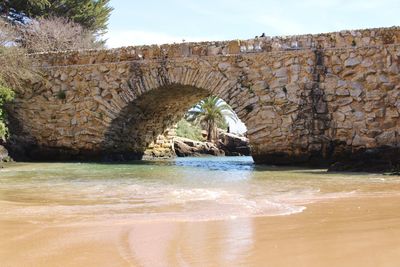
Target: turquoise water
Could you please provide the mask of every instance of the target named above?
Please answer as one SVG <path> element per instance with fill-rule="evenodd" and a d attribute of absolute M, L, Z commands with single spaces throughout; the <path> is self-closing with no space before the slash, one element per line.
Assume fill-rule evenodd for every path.
<path fill-rule="evenodd" d="M 392 194 L 400 193 L 400 177 L 371 174 L 356 174 L 348 173 L 330 174 L 325 170 L 273 167 L 275 166 L 255 166 L 251 157 L 209 157 L 205 158 L 179 158 L 168 161 L 142 161 L 123 164 L 66 163 L 17 163 L 11 164 L 0 170 L 0 215 L 7 218 L 22 217 L 34 222 L 54 220 L 58 222 L 69 221 L 81 221 L 112 218 L 126 218 L 138 220 L 208 220 L 231 219 L 239 217 L 288 215 L 301 212 L 306 209 L 308 204 L 318 201 L 330 201 L 334 199 Z"/>

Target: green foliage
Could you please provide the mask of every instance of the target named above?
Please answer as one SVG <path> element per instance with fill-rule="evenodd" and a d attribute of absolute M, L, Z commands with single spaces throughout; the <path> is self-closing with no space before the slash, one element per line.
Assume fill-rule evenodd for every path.
<path fill-rule="evenodd" d="M 229 125 L 226 119 L 218 121 L 217 122 L 217 127 L 220 129 L 227 130 Z"/>
<path fill-rule="evenodd" d="M 60 90 L 57 94 L 57 98 L 61 100 L 65 100 L 66 98 L 66 92 L 64 90 Z"/>
<path fill-rule="evenodd" d="M 246 112 L 249 113 L 253 111 L 254 109 L 253 105 L 247 105 L 245 108 Z"/>
<path fill-rule="evenodd" d="M 44 9 L 50 5 L 50 1 L 46 0 L 5 0 L 0 5 L 4 10 L 14 9 L 20 12 L 23 12 L 28 15 L 30 14 L 39 12 L 39 11 Z"/>
<path fill-rule="evenodd" d="M 176 134 L 177 136 L 187 138 L 193 140 L 202 141 L 203 139 L 201 132 L 201 128 L 197 125 L 195 125 L 189 122 L 184 119 L 181 119 L 177 124 Z"/>
<path fill-rule="evenodd" d="M 188 111 L 185 118 L 191 122 L 196 122 L 200 124 L 203 128 L 207 130 L 208 135 L 207 139 L 210 141 L 216 140 L 217 134 L 217 127 L 220 125 L 227 125 L 226 119 L 228 118 L 234 121 L 237 121 L 237 117 L 231 107 L 225 102 L 221 99 L 214 96 L 210 96 L 203 100 L 202 100 Z"/>
<path fill-rule="evenodd" d="M 33 79 L 35 76 L 31 69 L 31 64 L 29 58 L 25 55 L 24 50 L 10 46 L 6 46 L 8 35 L 2 35 L 3 39 L 0 43 L 0 77 L 0 138 L 3 139 L 7 136 L 6 117 L 4 106 L 6 103 L 12 101 L 15 95 L 14 91 L 19 92 L 19 90 L 24 90 L 24 79 Z M 9 29 L 0 22 L 0 33 L 3 33 Z"/>
<path fill-rule="evenodd" d="M 4 109 L 4 104 L 13 100 L 15 94 L 14 93 L 11 89 L 7 87 L 2 85 L 3 84 L 0 79 L 0 138 L 3 139 L 7 134 L 7 128 L 5 123 L 6 117 L 6 115 Z"/>
<path fill-rule="evenodd" d="M 110 15 L 113 8 L 109 6 L 110 0 L 7 0 L 0 4 L 4 11 L 12 8 L 19 12 L 23 12 L 28 16 L 32 18 L 38 18 L 43 17 L 47 18 L 52 17 L 64 17 L 82 25 L 84 27 L 89 30 L 99 33 L 105 32 L 107 28 L 107 23 Z"/>
<path fill-rule="evenodd" d="M 15 95 L 14 91 L 17 92 L 24 92 L 25 90 L 24 86 L 26 80 L 37 80 L 38 77 L 37 72 L 33 71 L 30 58 L 26 55 L 26 51 L 18 47 L 14 46 L 17 35 L 14 27 L 4 19 L 0 18 L 0 138 L 4 139 L 8 133 L 7 128 L 5 108 L 5 103 L 12 101 Z M 34 3 L 34 1 L 25 1 L 30 3 L 30 2 Z M 7 3 L 10 1 L 4 1 L 3 3 Z"/>
<path fill-rule="evenodd" d="M 0 139 L 6 138 L 5 137 L 7 134 L 8 133 L 7 128 L 3 120 L 0 119 Z"/>

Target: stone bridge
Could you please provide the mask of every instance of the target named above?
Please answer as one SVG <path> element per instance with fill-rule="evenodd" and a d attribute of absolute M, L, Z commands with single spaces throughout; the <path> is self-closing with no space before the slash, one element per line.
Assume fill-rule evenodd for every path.
<path fill-rule="evenodd" d="M 247 127 L 255 163 L 287 164 L 328 162 L 371 155 L 378 151 L 398 151 L 400 140 L 400 28 L 394 27 L 283 37 L 267 37 L 245 40 L 128 47 L 108 50 L 37 54 L 32 57 L 43 74 L 44 80 L 29 81 L 25 90 L 20 90 L 13 104 L 9 107 L 11 118 L 11 151 L 19 158 L 38 160 L 53 160 L 62 159 L 83 160 L 107 158 L 127 159 L 140 158 L 148 146 L 162 133 L 177 122 L 191 106 L 206 96 L 215 95 L 229 103 Z M 399 153 L 383 153 L 390 164 L 398 163 Z"/>

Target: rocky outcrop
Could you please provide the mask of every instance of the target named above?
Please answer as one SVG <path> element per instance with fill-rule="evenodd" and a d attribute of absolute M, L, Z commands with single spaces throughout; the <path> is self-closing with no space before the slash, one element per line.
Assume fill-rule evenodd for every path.
<path fill-rule="evenodd" d="M 197 156 L 209 155 L 216 156 L 221 156 L 225 155 L 224 151 L 219 149 L 217 146 L 212 143 L 208 142 L 204 142 L 191 140 L 186 138 L 179 137 L 175 137 L 174 140 L 174 146 L 175 152 L 178 157 Z"/>
<path fill-rule="evenodd" d="M 251 154 L 250 148 L 249 139 L 243 136 L 235 135 L 237 134 L 228 133 L 221 131 L 219 133 L 219 137 L 218 146 L 220 149 L 224 151 L 226 156 L 250 156 Z"/>

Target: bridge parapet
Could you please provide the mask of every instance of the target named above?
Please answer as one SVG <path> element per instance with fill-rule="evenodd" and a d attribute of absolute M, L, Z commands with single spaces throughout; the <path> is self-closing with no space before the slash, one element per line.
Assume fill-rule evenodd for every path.
<path fill-rule="evenodd" d="M 363 47 L 374 47 L 395 44 L 400 44 L 400 27 L 391 27 L 389 28 L 381 28 L 358 30 L 349 30 L 337 32 L 288 36 L 262 37 L 246 40 L 217 41 L 209 42 L 193 42 L 174 44 L 134 46 L 105 50 L 68 51 L 62 52 L 33 54 L 32 57 L 36 58 L 39 64 L 44 67 L 93 64 L 117 62 L 156 59 L 163 60 L 169 58 L 176 58 L 236 55 L 265 52 L 272 52 L 276 53 L 297 50 L 322 49 L 343 49 Z"/>

